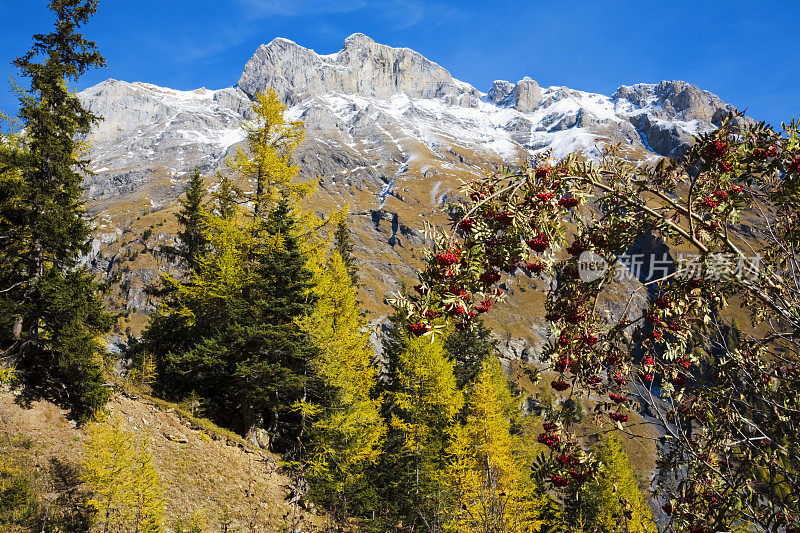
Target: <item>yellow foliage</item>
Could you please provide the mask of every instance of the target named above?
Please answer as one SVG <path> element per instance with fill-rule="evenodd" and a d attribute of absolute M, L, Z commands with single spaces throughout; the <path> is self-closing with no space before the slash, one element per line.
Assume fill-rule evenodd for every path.
<path fill-rule="evenodd" d="M 103 531 L 116 532 L 127 532 L 132 530 L 142 533 L 159 533 L 163 530 L 164 508 L 165 504 L 162 487 L 158 474 L 151 463 L 151 457 L 142 443 L 135 443 L 133 437 L 123 430 L 118 420 L 92 423 L 88 429 L 90 439 L 86 446 L 83 479 L 94 495 L 87 504 L 96 511 L 95 522 L 102 525 Z"/>
<path fill-rule="evenodd" d="M 305 134 L 300 121 L 288 121 L 283 117 L 286 107 L 279 99 L 274 90 L 269 89 L 264 93 L 258 93 L 252 106 L 253 119 L 243 125 L 247 135 L 247 153 L 239 147 L 232 160 L 228 160 L 228 167 L 240 180 L 239 186 L 246 190 L 254 186 L 254 192 L 251 196 L 254 206 L 255 218 L 266 215 L 277 203 L 282 198 L 288 198 L 294 206 L 315 190 L 315 182 L 301 183 L 293 183 L 300 169 L 291 162 L 292 155 L 304 138 Z"/>
<path fill-rule="evenodd" d="M 323 396 L 319 405 L 301 405 L 304 412 L 316 418 L 312 427 L 312 453 L 309 461 L 311 477 L 320 487 L 346 497 L 348 491 L 362 475 L 365 467 L 378 459 L 386 429 L 380 414 L 378 401 L 370 397 L 376 382 L 376 370 L 372 363 L 372 351 L 367 326 L 360 314 L 356 292 L 343 261 L 336 251 L 327 263 L 313 265 L 317 304 L 313 313 L 302 321 L 301 327 L 313 340 L 320 353 L 312 362 L 316 374 L 321 381 Z"/>
<path fill-rule="evenodd" d="M 619 438 L 616 434 L 610 433 L 604 439 L 598 451 L 598 456 L 603 468 L 602 476 L 589 488 L 597 500 L 599 512 L 595 519 L 595 525 L 601 531 L 608 532 L 625 531 L 629 533 L 653 533 L 657 530 L 653 521 L 650 509 L 643 497 L 638 485 L 635 473 Z"/>
<path fill-rule="evenodd" d="M 467 394 L 467 412 L 464 424 L 453 426 L 448 453 L 449 461 L 446 480 L 454 495 L 454 515 L 447 525 L 449 531 L 535 532 L 545 523 L 540 518 L 548 499 L 531 481 L 525 458 L 517 452 L 516 437 L 511 434 L 511 418 L 516 414 L 516 406 L 497 360 L 485 361 L 482 369 Z"/>

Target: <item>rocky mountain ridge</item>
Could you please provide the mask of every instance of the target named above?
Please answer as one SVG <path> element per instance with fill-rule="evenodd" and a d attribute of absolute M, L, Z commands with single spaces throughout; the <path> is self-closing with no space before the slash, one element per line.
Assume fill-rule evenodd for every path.
<path fill-rule="evenodd" d="M 225 170 L 224 158 L 245 138 L 240 125 L 249 117 L 250 102 L 257 92 L 273 88 L 288 105 L 287 116 L 305 122 L 307 138 L 296 154 L 302 177 L 320 183 L 313 207 L 322 213 L 349 204 L 357 254 L 362 258 L 363 301 L 376 320 L 387 312 L 383 300 L 404 279 L 411 279 L 423 239 L 419 231 L 425 218 L 442 222 L 442 209 L 458 187 L 458 180 L 482 174 L 500 163 L 515 164 L 538 152 L 550 149 L 555 157 L 577 151 L 589 158 L 598 157 L 605 146 L 620 142 L 624 154 L 639 160 L 682 154 L 696 133 L 713 129 L 734 108 L 708 92 L 680 80 L 621 87 L 611 97 L 562 87 L 542 87 L 528 76 L 517 82 L 495 81 L 486 94 L 452 77 L 446 69 L 410 49 L 385 46 L 360 33 L 348 37 L 339 53 L 322 55 L 281 37 L 259 48 L 245 66 L 236 86 L 219 90 L 178 91 L 148 84 L 108 80 L 78 94 L 91 111 L 105 118 L 88 137 L 95 174 L 87 178 L 90 211 L 98 217 L 99 231 L 92 263 L 97 270 L 123 278 L 121 302 L 131 313 L 146 310 L 149 304 L 141 289 L 159 267 L 157 259 L 142 260 L 141 254 L 172 238 L 171 213 L 187 172 L 196 165 L 205 173 Z M 530 321 L 543 297 L 528 280 L 511 279 L 509 314 L 495 318 L 509 340 L 521 336 L 535 342 L 545 333 Z"/>

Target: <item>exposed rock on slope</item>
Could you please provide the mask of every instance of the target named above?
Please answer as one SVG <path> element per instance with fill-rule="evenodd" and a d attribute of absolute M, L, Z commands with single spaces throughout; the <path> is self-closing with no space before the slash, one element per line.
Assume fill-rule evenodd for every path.
<path fill-rule="evenodd" d="M 530 77 L 515 83 L 496 81 L 486 94 L 454 78 L 444 68 L 412 50 L 381 45 L 361 33 L 347 38 L 341 51 L 325 56 L 282 38 L 260 47 L 248 62 L 236 87 L 219 90 L 178 91 L 141 83 L 108 80 L 79 94 L 89 109 L 107 119 L 89 135 L 96 175 L 88 178 L 91 211 L 99 216 L 100 233 L 93 265 L 104 272 L 121 274 L 129 311 L 140 311 L 148 306 L 141 294 L 142 277 L 159 263 L 146 253 L 173 234 L 171 211 L 181 193 L 186 172 L 196 165 L 203 171 L 224 170 L 224 156 L 245 137 L 238 125 L 248 117 L 250 99 L 259 91 L 272 86 L 289 104 L 288 116 L 306 122 L 307 139 L 296 154 L 303 178 L 318 181 L 321 189 L 313 204 L 321 212 L 350 204 L 357 253 L 362 259 L 363 300 L 367 308 L 378 315 L 385 313 L 384 297 L 413 274 L 412 268 L 420 260 L 421 228 L 425 217 L 442 222 L 441 208 L 452 198 L 459 179 L 479 175 L 501 162 L 514 163 L 549 148 L 556 157 L 576 151 L 595 158 L 608 143 L 621 143 L 627 156 L 639 159 L 681 154 L 694 133 L 711 130 L 732 107 L 713 95 L 681 81 L 622 87 L 611 97 L 559 87 L 542 88 Z M 530 318 L 541 304 L 541 293 L 522 281 L 508 308 L 495 316 L 506 335 L 536 338 Z M 152 234 L 147 243 L 138 237 L 148 228 Z"/>

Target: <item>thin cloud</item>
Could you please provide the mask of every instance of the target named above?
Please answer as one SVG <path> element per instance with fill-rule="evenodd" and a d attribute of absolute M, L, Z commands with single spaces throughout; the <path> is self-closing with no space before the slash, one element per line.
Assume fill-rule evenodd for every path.
<path fill-rule="evenodd" d="M 346 13 L 360 10 L 368 5 L 367 1 L 339 0 L 237 0 L 249 8 L 254 10 L 254 15 L 262 16 L 273 15 L 292 17 L 301 16 L 341 13 Z"/>

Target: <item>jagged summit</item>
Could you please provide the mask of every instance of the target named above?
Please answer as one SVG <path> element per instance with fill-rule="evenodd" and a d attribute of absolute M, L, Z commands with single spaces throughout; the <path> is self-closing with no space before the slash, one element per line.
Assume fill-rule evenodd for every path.
<path fill-rule="evenodd" d="M 395 48 L 377 43 L 364 34 L 356 33 L 346 38 L 343 47 L 337 54 L 320 55 L 287 39 L 279 38 L 259 47 L 246 65 L 236 86 L 252 97 L 256 92 L 271 86 L 287 101 L 296 101 L 305 94 L 317 94 L 336 93 L 373 98 L 385 99 L 402 92 L 413 98 L 438 98 L 450 95 L 455 96 L 468 93 L 479 96 L 478 91 L 464 83 L 456 82 L 447 70 L 416 52 L 407 48 Z"/>

